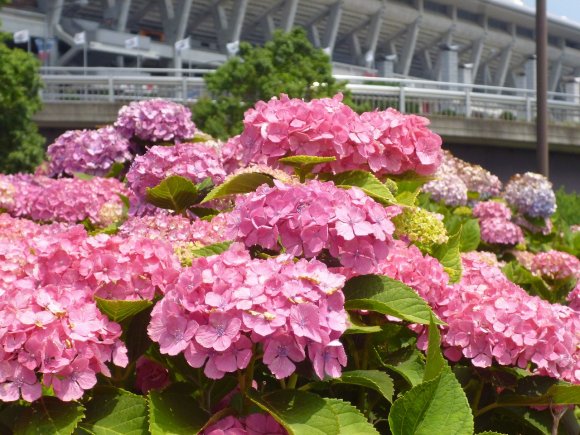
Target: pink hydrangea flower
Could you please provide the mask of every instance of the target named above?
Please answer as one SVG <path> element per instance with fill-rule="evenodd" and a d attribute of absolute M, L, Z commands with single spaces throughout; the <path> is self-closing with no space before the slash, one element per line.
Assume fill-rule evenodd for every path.
<path fill-rule="evenodd" d="M 191 367 L 204 367 L 205 376 L 216 379 L 247 366 L 252 356 L 253 347 L 262 346 L 264 351 L 263 361 L 276 378 L 287 377 L 295 371 L 295 363 L 305 359 L 308 351 L 314 358 L 320 348 L 309 350 L 312 346 L 336 347 L 337 362 L 328 361 L 326 370 L 315 370 L 321 376 L 339 376 L 341 367 L 346 365 L 341 344 L 337 340 L 346 328 L 346 314 L 341 290 L 345 280 L 343 276 L 329 272 L 326 266 L 316 260 L 293 262 L 290 256 L 284 255 L 266 260 L 251 259 L 249 254 L 239 242 L 220 255 L 193 260 L 191 267 L 183 270 L 178 280 L 170 286 L 163 299 L 154 307 L 148 335 L 161 345 L 161 352 L 170 354 L 183 353 Z M 196 325 L 191 331 L 186 325 Z"/>
<path fill-rule="evenodd" d="M 193 138 L 195 133 L 195 125 L 192 120 L 192 116 L 190 110 L 186 107 L 177 103 L 157 98 L 149 100 L 134 102 L 122 107 L 119 111 L 117 119 L 114 125 L 121 135 L 128 139 L 137 139 L 150 142 L 171 141 L 181 141 Z"/>
<path fill-rule="evenodd" d="M 485 242 L 490 244 L 509 245 L 515 245 L 524 241 L 524 237 L 521 228 L 515 224 L 503 218 L 488 218 L 479 220 L 481 239 Z"/>
<path fill-rule="evenodd" d="M 338 188 L 331 183 L 312 181 L 302 184 L 287 185 L 276 181 L 274 187 L 262 186 L 255 192 L 239 199 L 234 210 L 228 218 L 230 222 L 230 233 L 233 238 L 243 241 L 246 246 L 260 245 L 264 248 L 277 251 L 282 247 L 289 253 L 296 256 L 314 257 L 326 250 L 344 265 L 361 272 L 368 272 L 376 263 L 387 255 L 388 247 L 392 240 L 394 225 L 389 218 L 400 211 L 397 207 L 387 210 L 356 188 L 345 190 Z"/>
<path fill-rule="evenodd" d="M 379 175 L 398 174 L 408 171 L 414 171 L 420 174 L 432 174 L 441 162 L 441 138 L 427 128 L 429 121 L 419 116 L 402 114 L 393 109 L 380 112 L 370 112 L 359 116 L 341 101 L 343 95 L 339 94 L 332 98 L 315 99 L 309 102 L 282 95 L 267 102 L 261 101 L 245 113 L 244 128 L 239 141 L 244 150 L 243 163 L 260 163 L 278 167 L 278 158 L 290 155 L 336 156 L 335 162 L 319 166 L 317 170 L 337 172 L 355 169 L 369 170 Z"/>
<path fill-rule="evenodd" d="M 54 143 L 49 146 L 47 152 L 49 159 L 48 175 L 57 176 L 64 174 L 72 175 L 76 172 L 80 172 L 100 176 L 108 174 L 114 163 L 123 163 L 132 159 L 131 146 L 129 140 L 122 136 L 111 125 L 97 130 L 77 130 L 67 131 L 56 139 Z"/>
<path fill-rule="evenodd" d="M 500 218 L 506 220 L 510 220 L 512 216 L 511 210 L 504 204 L 500 202 L 494 201 L 486 201 L 477 203 L 473 209 L 473 216 L 481 219 Z"/>
<path fill-rule="evenodd" d="M 568 253 L 554 250 L 547 251 L 536 254 L 531 261 L 531 271 L 537 274 L 550 279 L 555 279 L 580 278 L 580 260 L 576 257 Z"/>

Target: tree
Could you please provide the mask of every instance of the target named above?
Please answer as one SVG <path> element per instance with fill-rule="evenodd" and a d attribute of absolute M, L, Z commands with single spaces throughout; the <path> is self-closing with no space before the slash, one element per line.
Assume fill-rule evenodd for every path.
<path fill-rule="evenodd" d="M 39 95 L 41 84 L 39 72 L 39 63 L 34 56 L 20 49 L 13 49 L 7 46 L 7 42 L 12 35 L 0 34 L 0 172 L 15 173 L 13 172 L 33 170 L 44 158 L 44 141 L 32 119 L 33 114 L 41 108 L 41 101 Z M 0 1 L 0 5 L 4 2 Z"/>
<path fill-rule="evenodd" d="M 275 32 L 272 39 L 262 47 L 255 47 L 248 43 L 241 42 L 239 55 L 231 58 L 213 73 L 207 75 L 205 79 L 211 98 L 201 98 L 193 108 L 194 119 L 199 128 L 213 136 L 224 139 L 241 132 L 244 112 L 260 100 L 266 100 L 283 93 L 295 98 L 311 99 L 334 95 L 338 92 L 345 92 L 343 84 L 336 81 L 332 75 L 332 68 L 329 57 L 320 49 L 315 48 L 309 41 L 304 30 L 297 28 L 289 33 Z"/>

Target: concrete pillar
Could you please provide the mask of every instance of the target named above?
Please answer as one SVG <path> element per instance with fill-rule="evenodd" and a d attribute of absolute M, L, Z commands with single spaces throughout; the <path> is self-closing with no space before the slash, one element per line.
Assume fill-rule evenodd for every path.
<path fill-rule="evenodd" d="M 565 84 L 566 101 L 578 104 L 580 103 L 580 77 L 573 77 L 566 79 Z"/>
<path fill-rule="evenodd" d="M 468 84 L 473 84 L 473 64 L 471 63 L 466 63 L 468 64 L 463 64 L 459 65 L 458 74 L 458 81 L 459 83 Z"/>
<path fill-rule="evenodd" d="M 536 56 L 532 54 L 525 62 L 524 66 L 525 84 L 524 89 L 536 89 Z"/>
<path fill-rule="evenodd" d="M 395 63 L 397 59 L 397 55 L 391 54 L 393 55 L 388 55 L 383 57 L 383 59 L 377 62 L 378 75 L 382 77 L 393 77 L 395 67 Z"/>
<path fill-rule="evenodd" d="M 459 81 L 458 74 L 458 45 L 442 44 L 439 47 L 441 51 L 440 55 L 441 63 L 441 81 L 446 82 L 456 83 Z"/>

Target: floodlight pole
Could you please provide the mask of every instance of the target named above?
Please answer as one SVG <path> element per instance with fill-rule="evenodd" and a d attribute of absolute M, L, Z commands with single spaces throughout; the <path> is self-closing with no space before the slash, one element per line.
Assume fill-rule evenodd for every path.
<path fill-rule="evenodd" d="M 547 80 L 548 76 L 547 49 L 547 41 L 548 37 L 547 30 L 546 0 L 536 0 L 536 31 L 537 73 L 536 99 L 537 103 L 537 116 L 536 120 L 537 140 L 537 157 L 538 169 L 540 173 L 547 177 L 549 176 L 549 153 L 547 115 L 548 115 L 547 100 Z"/>

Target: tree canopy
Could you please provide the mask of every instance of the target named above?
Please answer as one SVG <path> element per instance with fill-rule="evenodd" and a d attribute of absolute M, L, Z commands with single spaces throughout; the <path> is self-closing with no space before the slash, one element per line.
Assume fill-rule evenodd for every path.
<path fill-rule="evenodd" d="M 239 55 L 231 58 L 213 73 L 207 75 L 205 79 L 211 98 L 201 98 L 193 109 L 194 119 L 199 128 L 216 137 L 226 138 L 241 132 L 244 112 L 260 100 L 266 100 L 283 93 L 295 98 L 311 99 L 334 95 L 338 92 L 344 92 L 344 86 L 333 78 L 330 58 L 320 49 L 316 48 L 310 43 L 304 30 L 297 28 L 288 33 L 275 32 L 272 39 L 262 47 L 254 46 L 245 42 L 240 43 Z"/>
<path fill-rule="evenodd" d="M 39 72 L 39 62 L 33 55 L 17 48 L 11 48 L 6 44 L 12 35 L 0 32 L 0 172 L 6 172 L 11 173 L 32 170 L 41 162 L 44 156 L 44 141 L 32 119 L 33 114 L 41 108 L 41 101 L 39 94 L 41 83 Z M 0 1 L 0 5 L 4 2 Z"/>

